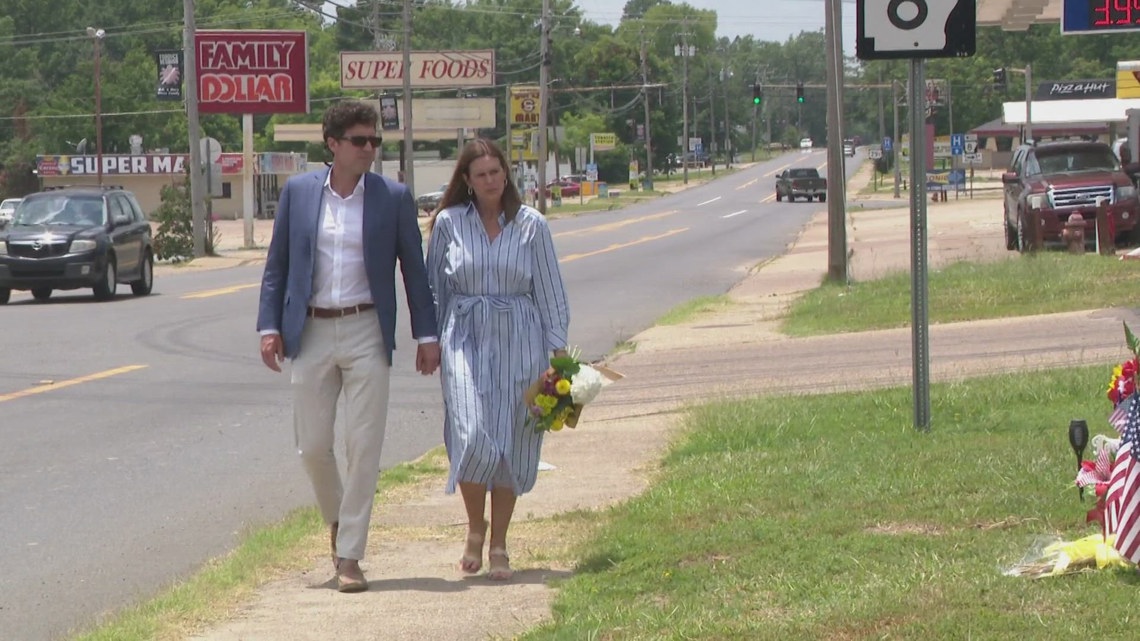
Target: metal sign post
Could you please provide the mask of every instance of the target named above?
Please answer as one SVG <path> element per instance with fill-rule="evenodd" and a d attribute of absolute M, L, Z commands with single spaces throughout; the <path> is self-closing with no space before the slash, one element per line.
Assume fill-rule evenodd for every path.
<path fill-rule="evenodd" d="M 926 58 L 964 57 L 974 55 L 976 47 L 976 0 L 943 0 L 937 3 L 926 0 L 857 0 L 857 24 L 856 51 L 859 58 L 865 60 L 907 59 L 911 61 L 907 104 L 910 122 L 910 172 L 913 376 L 915 428 L 924 432 L 930 429 L 928 291 L 927 267 L 926 140 L 926 88 L 924 62 Z"/>
<path fill-rule="evenodd" d="M 924 431 L 929 430 L 930 421 L 929 373 L 928 281 L 927 266 L 928 249 L 926 187 L 926 133 L 925 110 L 917 106 L 924 104 L 924 59 L 913 59 L 910 66 L 909 101 L 910 133 L 909 150 L 910 158 L 911 260 L 912 341 L 914 404 L 914 421 L 917 428 Z"/>

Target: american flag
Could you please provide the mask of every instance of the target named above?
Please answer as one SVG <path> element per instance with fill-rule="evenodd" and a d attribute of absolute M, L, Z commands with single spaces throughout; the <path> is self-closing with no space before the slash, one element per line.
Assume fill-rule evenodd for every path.
<path fill-rule="evenodd" d="M 1126 416 L 1121 433 L 1121 442 L 1113 468 L 1106 497 L 1107 532 L 1116 532 L 1115 547 L 1124 558 L 1134 563 L 1140 562 L 1140 465 L 1132 454 L 1132 449 L 1140 447 L 1137 442 L 1140 437 L 1140 402 L 1132 402 Z"/>
<path fill-rule="evenodd" d="M 1138 395 L 1134 393 L 1116 405 L 1113 411 L 1109 416 L 1108 421 L 1118 433 L 1122 433 L 1124 428 L 1125 421 L 1128 415 L 1128 412 Z"/>

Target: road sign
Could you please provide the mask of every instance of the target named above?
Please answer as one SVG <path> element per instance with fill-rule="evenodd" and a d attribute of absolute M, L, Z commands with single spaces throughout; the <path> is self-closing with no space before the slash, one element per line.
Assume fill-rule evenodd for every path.
<path fill-rule="evenodd" d="M 871 159 L 880 159 L 882 156 L 882 150 L 875 148 L 871 148 L 868 153 L 868 157 Z"/>
<path fill-rule="evenodd" d="M 597 164 L 596 163 L 592 164 L 586 164 L 586 177 L 587 181 L 592 182 L 596 182 L 598 179 L 598 171 Z"/>
<path fill-rule="evenodd" d="M 891 152 L 892 148 L 893 142 L 891 137 L 884 137 L 882 143 L 882 150 L 885 152 Z"/>
<path fill-rule="evenodd" d="M 856 47 L 857 57 L 864 60 L 963 57 L 974 55 L 976 47 L 976 0 L 942 0 L 936 3 L 925 0 L 856 0 Z"/>
<path fill-rule="evenodd" d="M 952 156 L 960 156 L 964 154 L 964 150 L 965 144 L 964 135 L 960 133 L 951 134 L 950 144 Z"/>
<path fill-rule="evenodd" d="M 980 153 L 966 153 L 964 156 L 964 162 L 967 164 L 978 165 L 983 164 L 983 155 Z"/>

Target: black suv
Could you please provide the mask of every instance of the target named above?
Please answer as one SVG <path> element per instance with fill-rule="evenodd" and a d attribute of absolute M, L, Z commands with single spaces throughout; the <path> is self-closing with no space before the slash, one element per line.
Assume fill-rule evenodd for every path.
<path fill-rule="evenodd" d="M 47 300 L 54 289 L 92 288 L 97 300 L 111 300 L 115 295 L 118 283 L 128 283 L 136 296 L 151 294 L 153 282 L 153 256 L 151 228 L 135 196 L 119 187 L 76 186 L 51 189 L 26 196 L 18 206 L 7 229 L 0 234 L 0 304 L 7 304 L 12 290 L 30 290 L 37 300 Z"/>

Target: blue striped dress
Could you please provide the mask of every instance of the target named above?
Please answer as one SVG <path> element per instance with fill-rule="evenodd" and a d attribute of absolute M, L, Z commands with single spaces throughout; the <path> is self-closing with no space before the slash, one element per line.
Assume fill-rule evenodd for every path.
<path fill-rule="evenodd" d="M 436 302 L 442 355 L 441 374 L 445 412 L 444 440 L 450 463 L 447 493 L 454 493 L 459 482 L 512 487 L 517 496 L 532 490 L 536 479 L 542 436 L 526 425 L 527 413 L 523 399 L 524 390 L 548 367 L 552 350 L 566 348 L 569 318 L 567 297 L 547 221 L 537 210 L 523 206 L 509 225 L 500 213 L 501 233 L 490 242 L 475 206 L 466 203 L 439 211 L 430 235 L 427 257 L 429 278 Z"/>

